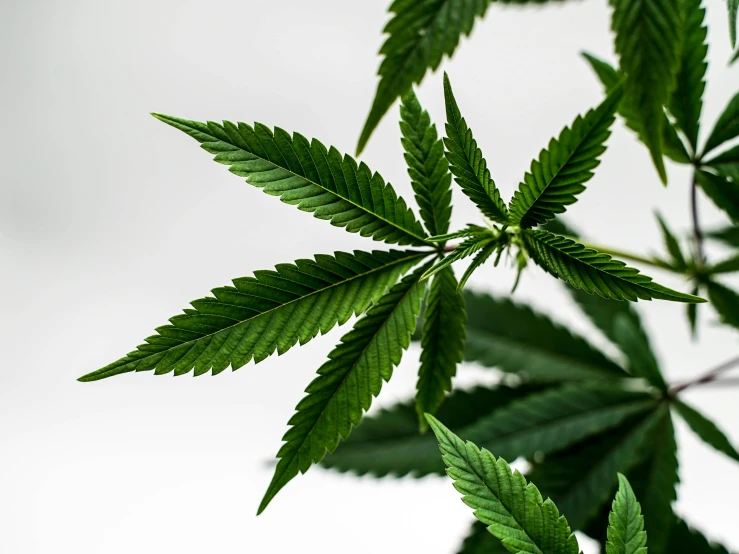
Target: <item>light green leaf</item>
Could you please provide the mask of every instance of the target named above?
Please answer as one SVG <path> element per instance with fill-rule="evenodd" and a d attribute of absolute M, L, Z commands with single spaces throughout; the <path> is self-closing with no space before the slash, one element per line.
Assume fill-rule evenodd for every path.
<path fill-rule="evenodd" d="M 708 294 L 711 304 L 718 314 L 723 323 L 739 329 L 739 294 L 725 286 L 714 281 L 708 281 L 707 286 Z"/>
<path fill-rule="evenodd" d="M 304 473 L 315 463 L 319 462 L 327 452 L 333 451 L 341 439 L 346 438 L 379 393 L 383 383 L 391 378 L 394 367 L 400 362 L 403 352 L 407 348 L 420 311 L 426 285 L 420 278 L 425 268 L 421 267 L 398 283 L 379 299 L 355 325 L 352 331 L 343 336 L 340 343 L 328 356 L 329 360 L 318 370 L 318 375 L 306 389 L 307 395 L 301 400 L 289 422 L 290 428 L 283 437 L 284 442 L 277 455 L 279 460 L 272 480 L 258 510 L 260 514 L 281 488 L 300 472 Z"/>
<path fill-rule="evenodd" d="M 683 253 L 678 240 L 659 213 L 654 213 L 657 219 L 661 229 L 665 246 L 670 256 L 675 267 L 680 270 L 685 270 L 688 266 L 686 259 Z"/>
<path fill-rule="evenodd" d="M 696 179 L 701 188 L 717 207 L 721 209 L 735 222 L 739 222 L 739 183 L 723 176 L 710 173 L 704 170 L 699 170 L 695 172 Z"/>
<path fill-rule="evenodd" d="M 641 512 L 641 507 L 626 477 L 619 472 L 618 476 L 619 486 L 618 491 L 612 505 L 612 510 L 609 517 L 608 538 L 606 549 L 606 554 L 647 554 L 647 534 L 644 530 L 644 518 Z"/>
<path fill-rule="evenodd" d="M 435 414 L 444 401 L 445 395 L 452 389 L 452 379 L 456 373 L 457 365 L 463 360 L 466 332 L 466 316 L 464 299 L 457 289 L 457 282 L 450 267 L 437 273 L 431 284 L 427 302 L 421 344 L 422 350 L 417 384 L 416 405 L 422 430 L 426 428 L 424 413 Z"/>
<path fill-rule="evenodd" d="M 662 155 L 663 147 L 664 106 L 668 104 L 671 94 L 675 87 L 680 57 L 682 21 L 682 5 L 674 0 L 609 0 L 613 9 L 612 28 L 616 35 L 615 48 L 620 57 L 620 66 L 627 76 L 624 93 L 628 105 L 632 106 L 644 132 L 644 138 L 663 183 L 667 181 Z"/>
<path fill-rule="evenodd" d="M 281 355 L 297 343 L 305 344 L 320 333 L 325 334 L 336 325 L 346 323 L 351 316 L 360 314 L 403 274 L 429 254 L 415 251 L 366 252 L 356 251 L 352 254 L 337 252 L 334 256 L 317 255 L 314 260 L 299 260 L 294 264 L 279 264 L 274 271 L 257 271 L 254 276 L 235 279 L 232 285 L 211 290 L 214 296 L 192 301 L 192 308 L 170 319 L 170 324 L 156 329 L 157 334 L 147 338 L 145 343 L 119 360 L 80 378 L 81 381 L 93 381 L 128 372 L 155 370 L 155 374 L 173 373 L 179 376 L 193 370 L 196 376 L 212 371 L 216 375 L 230 366 L 235 370 L 252 360 L 260 362 L 276 351 Z"/>
<path fill-rule="evenodd" d="M 616 109 L 623 94 L 622 87 L 617 84 L 597 108 L 590 110 L 584 117 L 578 116 L 571 127 L 565 127 L 557 139 L 552 139 L 547 148 L 541 151 L 538 159 L 533 161 L 530 169 L 510 203 L 510 221 L 524 228 L 529 228 L 543 223 L 566 211 L 566 207 L 578 201 L 576 196 L 586 189 L 584 184 L 592 178 L 594 169 L 600 164 L 599 156 L 606 150 L 605 142 L 610 135 L 610 128 L 614 121 Z"/>
<path fill-rule="evenodd" d="M 455 488 L 463 495 L 463 501 L 474 510 L 475 517 L 487 525 L 490 532 L 501 540 L 510 552 L 526 554 L 579 554 L 579 545 L 564 516 L 560 516 L 556 506 L 549 500 L 544 501 L 536 486 L 530 483 L 517 471 L 513 471 L 501 457 L 497 459 L 487 450 L 481 450 L 470 442 L 465 443 L 430 414 L 427 419 L 438 439 L 443 459 L 448 467 L 447 473 L 453 479 Z"/>
<path fill-rule="evenodd" d="M 523 234 L 523 240 L 529 254 L 536 263 L 551 274 L 586 292 L 617 300 L 627 300 L 632 301 L 658 299 L 682 302 L 705 302 L 701 298 L 675 291 L 654 282 L 647 276 L 606 254 L 599 253 L 572 240 L 543 230 L 526 230 Z"/>
<path fill-rule="evenodd" d="M 451 210 L 451 176 L 444 153 L 443 141 L 438 138 L 436 126 L 431 123 L 429 115 L 421 106 L 412 90 L 403 98 L 400 110 L 401 118 L 400 126 L 403 136 L 401 142 L 405 151 L 404 157 L 408 166 L 408 171 L 417 202 L 420 208 L 420 214 L 429 233 L 434 236 L 448 233 Z"/>
<path fill-rule="evenodd" d="M 298 133 L 291 135 L 278 127 L 273 131 L 258 122 L 252 127 L 244 123 L 202 123 L 154 113 L 156 118 L 186 133 L 202 144 L 202 148 L 215 156 L 215 161 L 230 166 L 230 171 L 288 204 L 295 205 L 299 210 L 313 213 L 316 218 L 327 220 L 333 225 L 389 243 L 426 245 L 426 233 L 404 201 L 380 175 L 372 172 L 364 163 L 359 164 L 348 155 L 342 156 L 333 146 L 329 149 L 315 139 L 310 141 Z"/>
<path fill-rule="evenodd" d="M 587 379 L 615 379 L 628 377 L 624 370 L 582 338 L 573 334 L 566 328 L 557 324 L 544 315 L 536 312 L 527 306 L 515 303 L 508 299 L 499 298 L 464 290 L 468 316 L 466 360 L 540 381 L 561 381 Z"/>
<path fill-rule="evenodd" d="M 733 97 L 716 122 L 706 142 L 704 152 L 706 153 L 726 142 L 731 140 L 739 136 L 739 92 L 733 96 Z"/>
<path fill-rule="evenodd" d="M 472 526 L 469 533 L 457 553 L 458 554 L 509 554 L 508 549 L 504 547 L 502 542 L 491 533 L 488 530 L 487 526 L 478 520 Z"/>
<path fill-rule="evenodd" d="M 444 88 L 447 118 L 445 143 L 446 149 L 446 156 L 449 162 L 451 171 L 462 190 L 475 204 L 485 216 L 494 221 L 504 224 L 508 222 L 508 211 L 492 178 L 486 162 L 480 149 L 458 107 L 447 75 L 444 74 Z"/>
<path fill-rule="evenodd" d="M 731 443 L 726 436 L 714 423 L 699 412 L 682 401 L 677 400 L 673 403 L 677 411 L 695 433 L 706 443 L 734 460 L 739 462 L 739 453 Z"/>

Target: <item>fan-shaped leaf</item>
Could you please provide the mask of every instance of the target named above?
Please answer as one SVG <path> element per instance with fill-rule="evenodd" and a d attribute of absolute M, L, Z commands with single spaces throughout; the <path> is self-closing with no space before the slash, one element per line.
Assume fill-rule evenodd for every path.
<path fill-rule="evenodd" d="M 517 373 L 536 380 L 553 381 L 588 379 L 615 379 L 628 376 L 621 368 L 583 339 L 528 307 L 511 301 L 464 290 L 468 315 L 466 360 L 512 373 Z"/>
<path fill-rule="evenodd" d="M 697 170 L 695 174 L 696 179 L 701 188 L 717 207 L 721 209 L 735 222 L 739 222 L 739 183 L 723 176 L 710 173 L 704 170 Z"/>
<path fill-rule="evenodd" d="M 429 233 L 434 236 L 442 235 L 448 232 L 451 213 L 451 176 L 444 153 L 443 141 L 438 138 L 436 126 L 431 123 L 429 115 L 421 106 L 412 90 L 403 99 L 400 110 L 401 116 L 400 128 L 403 135 L 401 141 L 405 152 L 404 156 L 408 166 L 408 171 L 415 194 L 416 200 L 420 208 L 420 214 Z"/>
<path fill-rule="evenodd" d="M 217 375 L 230 365 L 235 370 L 252 360 L 261 361 L 276 351 L 281 355 L 297 343 L 304 344 L 320 333 L 326 333 L 337 324 L 344 324 L 353 315 L 361 313 L 404 273 L 429 254 L 415 251 L 366 252 L 356 251 L 352 254 L 338 252 L 333 256 L 317 255 L 314 260 L 299 260 L 294 264 L 281 264 L 273 271 L 256 271 L 254 277 L 236 278 L 231 286 L 212 289 L 213 296 L 192 301 L 193 308 L 171 319 L 169 325 L 157 328 L 157 334 L 147 338 L 145 343 L 119 360 L 79 379 L 83 381 L 92 381 L 128 372 L 154 370 L 157 375 L 172 372 L 177 376 L 193 370 L 195 375 L 201 375 L 211 370 Z"/>
<path fill-rule="evenodd" d="M 739 453 L 730 442 L 726 436 L 714 423 L 692 407 L 677 399 L 674 404 L 677 411 L 695 433 L 706 443 L 736 461 L 739 461 Z"/>
<path fill-rule="evenodd" d="M 682 23 L 682 4 L 673 0 L 609 0 L 613 8 L 612 28 L 616 35 L 615 46 L 620 58 L 621 69 L 626 73 L 625 97 L 629 106 L 632 106 L 644 132 L 644 137 L 662 181 L 667 181 L 662 155 L 664 112 L 663 106 L 667 105 L 674 88 L 679 67 Z"/>
<path fill-rule="evenodd" d="M 739 92 L 733 97 L 716 122 L 706 142 L 704 152 L 709 152 L 718 146 L 739 136 Z"/>
<path fill-rule="evenodd" d="M 320 461 L 326 453 L 334 450 L 341 439 L 346 438 L 379 393 L 383 382 L 390 379 L 394 368 L 400 361 L 403 351 L 407 348 L 420 311 L 426 284 L 420 278 L 426 268 L 422 267 L 392 287 L 389 292 L 379 299 L 342 339 L 340 344 L 328 355 L 329 359 L 318 371 L 318 375 L 306 390 L 307 394 L 297 406 L 297 411 L 289 421 L 290 428 L 283 437 L 284 442 L 277 455 L 279 460 L 272 480 L 259 508 L 260 514 L 281 488 L 300 472 L 305 473 L 311 465 Z"/>
<path fill-rule="evenodd" d="M 424 413 L 435 413 L 444 400 L 446 393 L 452 389 L 452 379 L 455 375 L 457 366 L 463 359 L 466 333 L 466 316 L 464 299 L 457 289 L 457 282 L 450 267 L 436 274 L 431 284 L 424 316 L 425 318 L 421 345 L 422 349 L 417 386 L 416 405 L 422 429 L 426 428 Z"/>
<path fill-rule="evenodd" d="M 705 302 L 701 298 L 675 291 L 653 282 L 651 278 L 619 261 L 615 260 L 610 256 L 585 247 L 570 239 L 556 235 L 544 230 L 526 230 L 523 234 L 523 241 L 533 260 L 549 273 L 586 292 L 617 300 L 627 300 L 632 301 L 658 299 L 682 302 Z"/>
<path fill-rule="evenodd" d="M 214 155 L 216 161 L 230 166 L 230 171 L 288 204 L 295 205 L 302 211 L 312 212 L 316 218 L 328 220 L 335 226 L 389 243 L 408 244 L 420 246 L 427 244 L 424 230 L 402 198 L 398 197 L 391 185 L 386 183 L 380 175 L 372 172 L 364 163 L 359 164 L 348 155 L 342 156 L 333 146 L 329 149 L 315 139 L 310 141 L 298 133 L 291 135 L 278 127 L 273 131 L 258 122 L 252 127 L 244 123 L 203 123 L 157 114 L 153 114 L 160 120 L 186 133 L 202 144 L 202 148 Z"/>
<path fill-rule="evenodd" d="M 612 510 L 609 517 L 608 538 L 606 549 L 606 554 L 647 554 L 647 534 L 644 530 L 644 518 L 641 512 L 641 507 L 628 481 L 624 475 L 618 474 L 619 488 L 612 505 Z"/>
<path fill-rule="evenodd" d="M 532 162 L 530 172 L 526 174 L 510 204 L 510 218 L 512 223 L 517 223 L 523 228 L 529 228 L 545 222 L 566 211 L 566 207 L 578 201 L 576 196 L 586 189 L 584 184 L 592 178 L 594 169 L 600 164 L 599 157 L 606 149 L 605 142 L 610 135 L 610 127 L 615 119 L 615 113 L 623 93 L 621 85 L 616 85 L 601 104 L 596 108 L 591 110 L 583 117 L 578 116 L 570 128 L 566 126 L 557 139 L 552 139 L 547 148 L 541 151 L 538 159 Z"/>
<path fill-rule="evenodd" d="M 739 295 L 733 290 L 721 284 L 714 281 L 708 281 L 707 286 L 708 294 L 711 304 L 719 315 L 723 323 L 735 327 L 739 329 Z"/>
<path fill-rule="evenodd" d="M 447 119 L 445 144 L 446 148 L 446 156 L 449 162 L 451 171 L 462 190 L 476 205 L 484 215 L 493 221 L 506 224 L 508 220 L 508 211 L 492 178 L 486 162 L 480 149 L 458 107 L 447 75 L 444 74 L 444 87 Z"/>
<path fill-rule="evenodd" d="M 488 531 L 487 526 L 478 520 L 472 526 L 469 533 L 457 553 L 458 554 L 508 554 L 509 551 L 503 545 L 501 541 Z"/>
<path fill-rule="evenodd" d="M 579 554 L 579 545 L 564 516 L 560 516 L 559 512 L 551 500 L 544 501 L 536 486 L 529 482 L 517 471 L 513 471 L 501 457 L 497 459 L 487 450 L 481 450 L 471 442 L 464 442 L 432 416 L 427 416 L 430 424 L 439 441 L 443 459 L 448 467 L 447 473 L 454 481 L 455 488 L 463 495 L 463 501 L 474 510 L 475 517 L 487 525 L 490 532 L 501 540 L 510 552 L 526 554 Z"/>

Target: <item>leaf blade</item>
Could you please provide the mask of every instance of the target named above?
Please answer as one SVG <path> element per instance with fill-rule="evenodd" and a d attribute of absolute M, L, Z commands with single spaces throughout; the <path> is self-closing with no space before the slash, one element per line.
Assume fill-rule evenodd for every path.
<path fill-rule="evenodd" d="M 618 491 L 612 505 L 612 510 L 609 516 L 608 539 L 606 550 L 606 554 L 647 554 L 647 534 L 644 530 L 644 518 L 641 512 L 641 507 L 625 475 L 618 473 L 619 486 Z"/>
<path fill-rule="evenodd" d="M 696 435 L 707 444 L 732 459 L 739 462 L 739 453 L 736 449 L 730 442 L 726 435 L 720 430 L 716 424 L 692 407 L 680 400 L 676 400 L 674 406 L 678 413 Z"/>
<path fill-rule="evenodd" d="M 739 93 L 736 93 L 729 102 L 726 107 L 717 120 L 705 144 L 704 153 L 707 153 L 724 143 L 733 139 L 739 136 Z"/>

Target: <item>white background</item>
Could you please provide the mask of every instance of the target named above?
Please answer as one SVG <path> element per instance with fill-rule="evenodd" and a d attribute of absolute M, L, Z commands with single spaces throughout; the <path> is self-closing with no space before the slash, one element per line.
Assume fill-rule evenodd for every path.
<path fill-rule="evenodd" d="M 0 322 L 3 362 L 0 372 L 0 553 L 107 554 L 286 552 L 453 552 L 472 517 L 448 481 L 436 478 L 413 481 L 358 479 L 314 469 L 290 483 L 260 518 L 254 517 L 287 421 L 316 369 L 344 330 L 239 372 L 199 378 L 130 374 L 86 385 L 74 379 L 123 355 L 188 303 L 235 277 L 319 252 L 378 247 L 268 197 L 219 166 L 189 138 L 148 116 L 152 110 L 195 119 L 255 120 L 318 137 L 346 152 L 353 151 L 372 97 L 387 2 L 332 0 L 241 0 L 17 1 L 0 1 L 0 97 L 4 130 L 0 135 L 0 246 L 4 300 Z M 449 70 L 460 104 L 485 153 L 503 195 L 511 195 L 533 156 L 576 115 L 599 102 L 601 87 L 577 53 L 583 49 L 613 60 L 606 0 L 590 0 L 543 8 L 515 9 L 494 5 L 444 69 Z M 661 187 L 644 148 L 619 123 L 598 173 L 569 218 L 597 242 L 644 253 L 658 249 L 659 237 L 652 210 L 659 207 L 680 232 L 688 232 L 688 171 L 669 165 L 670 187 Z M 679 422 L 681 481 L 677 510 L 708 535 L 738 550 L 739 466 L 701 444 Z M 671 382 L 690 377 L 737 353 L 736 333 L 716 326 L 711 308 L 701 308 L 700 343 L 690 342 L 681 305 L 655 301 L 639 305 Z M 724 2 L 709 1 L 710 65 L 702 136 L 739 85 L 738 68 L 728 69 L 729 46 Z M 373 137 L 363 159 L 410 197 L 394 107 Z M 554 281 L 534 267 L 527 272 L 517 295 L 579 330 L 590 329 Z M 686 393 L 686 398 L 715 419 L 738 444 L 736 390 L 707 387 Z M 418 351 L 410 351 L 376 404 L 388 404 L 412 394 Z M 475 288 L 508 293 L 514 273 L 486 266 L 472 280 Z M 438 72 L 425 80 L 419 96 L 437 122 L 443 121 L 441 76 Z M 454 229 L 478 218 L 472 205 L 455 189 Z M 723 218 L 704 200 L 701 211 L 707 226 Z M 686 289 L 670 275 L 656 274 L 664 284 Z M 460 380 L 470 382 L 480 375 L 465 366 Z"/>

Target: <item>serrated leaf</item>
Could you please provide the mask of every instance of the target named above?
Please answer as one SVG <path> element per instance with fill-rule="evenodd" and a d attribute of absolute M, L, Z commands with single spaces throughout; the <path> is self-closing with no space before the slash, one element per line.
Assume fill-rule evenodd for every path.
<path fill-rule="evenodd" d="M 450 170 L 464 193 L 471 199 L 484 215 L 493 221 L 505 224 L 508 220 L 508 210 L 490 174 L 486 161 L 457 105 L 448 77 L 445 72 L 444 77 L 444 87 L 447 122 L 445 127 L 446 135 L 444 142 L 446 149 L 445 154 L 450 165 Z"/>
<path fill-rule="evenodd" d="M 488 530 L 487 526 L 478 520 L 472 525 L 469 533 L 466 537 L 457 554 L 508 554 L 509 550 L 504 547 L 502 542 L 491 533 Z"/>
<path fill-rule="evenodd" d="M 616 35 L 615 48 L 620 58 L 620 66 L 627 76 L 624 92 L 628 104 L 632 106 L 644 132 L 644 139 L 663 183 L 668 182 L 662 157 L 663 143 L 664 110 L 675 87 L 680 55 L 682 22 L 682 5 L 674 0 L 608 0 L 613 8 L 612 29 Z"/>
<path fill-rule="evenodd" d="M 422 350 L 417 384 L 416 405 L 422 430 L 426 428 L 424 413 L 435 414 L 444 401 L 445 395 L 452 389 L 452 379 L 456 373 L 457 365 L 463 361 L 466 332 L 466 315 L 464 299 L 457 289 L 457 282 L 450 267 L 436 274 L 431 284 L 426 309 L 421 346 Z"/>
<path fill-rule="evenodd" d="M 734 460 L 739 462 L 739 453 L 731 443 L 726 436 L 712 421 L 690 406 L 680 400 L 675 400 L 674 405 L 677 411 L 686 422 L 696 435 L 706 443 Z"/>
<path fill-rule="evenodd" d="M 438 138 L 436 126 L 431 123 L 430 116 L 421 106 L 412 89 L 403 99 L 400 109 L 401 119 L 400 127 L 403 135 L 401 142 L 405 151 L 404 157 L 408 166 L 408 171 L 423 221 L 429 233 L 433 236 L 442 235 L 448 232 L 451 213 L 451 176 L 444 153 L 443 141 Z"/>
<path fill-rule="evenodd" d="M 707 284 L 708 296 L 712 306 L 720 316 L 721 322 L 739 329 L 739 294 L 725 286 L 714 281 L 709 281 Z"/>
<path fill-rule="evenodd" d="M 534 261 L 547 272 L 586 292 L 617 300 L 627 300 L 635 302 L 639 299 L 645 300 L 658 299 L 682 302 L 705 302 L 701 298 L 675 291 L 654 282 L 647 276 L 606 254 L 599 253 L 572 240 L 543 230 L 525 230 L 522 235 L 523 240 L 528 252 Z"/>
<path fill-rule="evenodd" d="M 607 532 L 608 538 L 606 549 L 606 554 L 647 554 L 647 534 L 644 530 L 644 518 L 641 512 L 641 507 L 626 477 L 619 472 L 618 476 L 619 486 L 618 491 L 612 505 L 612 510 L 609 517 L 609 524 Z"/>
<path fill-rule="evenodd" d="M 617 379 L 629 376 L 620 367 L 585 340 L 527 306 L 515 303 L 510 300 L 464 290 L 467 309 L 468 321 L 465 359 L 490 367 L 495 367 L 506 372 L 519 374 L 531 379 L 542 381 L 560 381 L 586 379 Z"/>
<path fill-rule="evenodd" d="M 361 423 L 344 442 L 340 443 L 336 450 L 322 461 L 323 466 L 342 472 L 351 471 L 359 475 L 371 474 L 376 477 L 383 477 L 387 475 L 421 477 L 431 474 L 444 475 L 444 465 L 438 454 L 438 444 L 434 436 L 419 434 L 418 418 L 414 401 L 410 400 L 381 410 L 364 418 Z M 472 423 L 481 417 L 506 406 L 518 398 L 542 390 L 541 386 L 526 385 L 513 388 L 499 383 L 493 388 L 477 387 L 469 391 L 455 389 L 438 410 L 438 417 L 443 419 L 455 431 Z"/>
<path fill-rule="evenodd" d="M 707 166 L 718 168 L 721 166 L 728 165 L 739 166 L 739 144 L 717 155 L 704 163 Z"/>
<path fill-rule="evenodd" d="M 230 366 L 235 370 L 252 360 L 260 362 L 276 351 L 281 355 L 297 343 L 305 344 L 320 333 L 325 334 L 336 325 L 346 323 L 350 317 L 361 313 L 404 273 L 429 254 L 415 251 L 364 252 L 356 251 L 352 254 L 336 252 L 334 256 L 317 255 L 314 260 L 299 260 L 294 264 L 279 264 L 274 271 L 257 271 L 254 276 L 235 279 L 233 285 L 212 289 L 213 296 L 193 301 L 192 308 L 171 319 L 169 325 L 157 328 L 157 334 L 147 338 L 146 343 L 117 361 L 82 377 L 80 381 L 93 381 L 128 372 L 154 370 L 156 374 L 173 373 L 178 376 L 194 370 L 196 376 L 212 371 L 215 376 Z"/>
<path fill-rule="evenodd" d="M 512 199 L 509 208 L 511 222 L 527 229 L 543 223 L 566 211 L 566 207 L 578 201 L 576 196 L 585 190 L 585 183 L 592 178 L 594 169 L 600 164 L 599 156 L 606 150 L 605 143 L 610 135 L 610 128 L 615 119 L 615 112 L 623 94 L 622 85 L 616 85 L 600 105 L 586 113 L 584 117 L 578 116 L 570 127 L 565 127 L 558 138 L 551 140 L 547 148 L 541 151 L 538 159 L 533 161 L 530 168 Z"/>
<path fill-rule="evenodd" d="M 696 180 L 701 188 L 717 207 L 724 211 L 734 222 L 739 222 L 739 183 L 723 176 L 710 173 L 704 170 L 697 170 L 695 173 Z"/>
<path fill-rule="evenodd" d="M 676 518 L 675 522 L 671 531 L 669 544 L 666 552 L 673 554 L 729 554 L 729 552 L 725 547 L 711 542 L 703 535 L 698 531 L 688 526 L 687 523 Z"/>
<path fill-rule="evenodd" d="M 481 450 L 471 442 L 464 442 L 432 416 L 427 416 L 430 426 L 438 438 L 443 460 L 448 466 L 447 474 L 453 479 L 455 488 L 463 495 L 463 501 L 474 510 L 475 517 L 488 526 L 489 531 L 500 539 L 509 552 L 527 554 L 579 554 L 579 545 L 566 520 L 551 500 L 544 501 L 536 486 L 529 482 L 517 471 L 513 471 L 502 458 L 496 458 L 486 450 Z"/>
<path fill-rule="evenodd" d="M 650 395 L 642 391 L 626 389 L 623 385 L 600 382 L 581 382 L 568 384 L 528 395 L 482 417 L 470 425 L 460 429 L 459 433 L 482 447 L 488 448 L 498 456 L 509 459 L 544 455 L 563 450 L 587 438 L 618 426 L 631 417 L 654 409 L 658 401 Z"/>
<path fill-rule="evenodd" d="M 313 464 L 318 462 L 351 432 L 353 426 L 358 425 L 364 412 L 369 409 L 373 398 L 379 394 L 383 383 L 391 378 L 394 367 L 400 362 L 403 352 L 407 348 L 420 311 L 426 283 L 420 279 L 425 268 L 421 267 L 395 285 L 370 308 L 349 333 L 343 336 L 340 343 L 328 356 L 329 360 L 318 370 L 318 375 L 306 389 L 307 395 L 301 400 L 289 422 L 290 428 L 283 437 L 284 443 L 277 454 L 278 460 L 274 475 L 257 513 L 262 512 L 281 488 L 300 472 L 305 473 Z"/>
<path fill-rule="evenodd" d="M 497 238 L 490 230 L 482 228 L 480 231 L 470 235 L 463 241 L 455 246 L 453 250 L 441 259 L 429 269 L 423 277 L 425 279 L 449 267 L 454 263 L 480 252 L 496 246 Z"/>
<path fill-rule="evenodd" d="M 388 36 L 380 50 L 383 59 L 378 71 L 380 78 L 371 109 L 359 139 L 357 153 L 361 152 L 381 119 L 396 100 L 408 92 L 414 83 L 420 83 L 428 69 L 436 70 L 444 56 L 452 56 L 462 36 L 469 35 L 477 19 L 483 17 L 491 0 L 394 0 L 388 10 L 392 17 L 383 30 Z"/>
<path fill-rule="evenodd" d="M 739 136 L 739 93 L 735 94 L 717 120 L 706 142 L 704 152 L 706 153 L 726 142 L 731 140 Z"/>
<path fill-rule="evenodd" d="M 680 0 L 685 15 L 683 24 L 680 68 L 677 74 L 676 87 L 669 101 L 668 108 L 674 117 L 678 128 L 682 130 L 691 145 L 693 153 L 698 151 L 698 138 L 701 114 L 703 104 L 702 99 L 705 88 L 705 76 L 707 68 L 707 58 L 708 46 L 706 42 L 708 28 L 704 25 L 705 9 L 701 6 L 702 0 Z"/>
<path fill-rule="evenodd" d="M 426 233 L 405 202 L 378 173 L 374 173 L 363 163 L 359 164 L 347 154 L 343 156 L 333 147 L 328 149 L 316 139 L 310 140 L 297 133 L 291 135 L 278 127 L 273 131 L 258 122 L 253 127 L 243 123 L 202 123 L 154 113 L 156 118 L 186 133 L 201 143 L 201 147 L 215 156 L 215 161 L 230 166 L 230 171 L 270 195 L 279 197 L 283 202 L 296 206 L 299 210 L 313 213 L 316 218 L 327 220 L 333 225 L 344 228 L 348 231 L 389 243 L 408 244 L 419 246 L 427 245 Z"/>
<path fill-rule="evenodd" d="M 655 214 L 661 229 L 665 246 L 670 256 L 675 267 L 680 270 L 685 270 L 688 266 L 686 259 L 683 253 L 678 240 L 667 224 L 657 211 Z"/>

